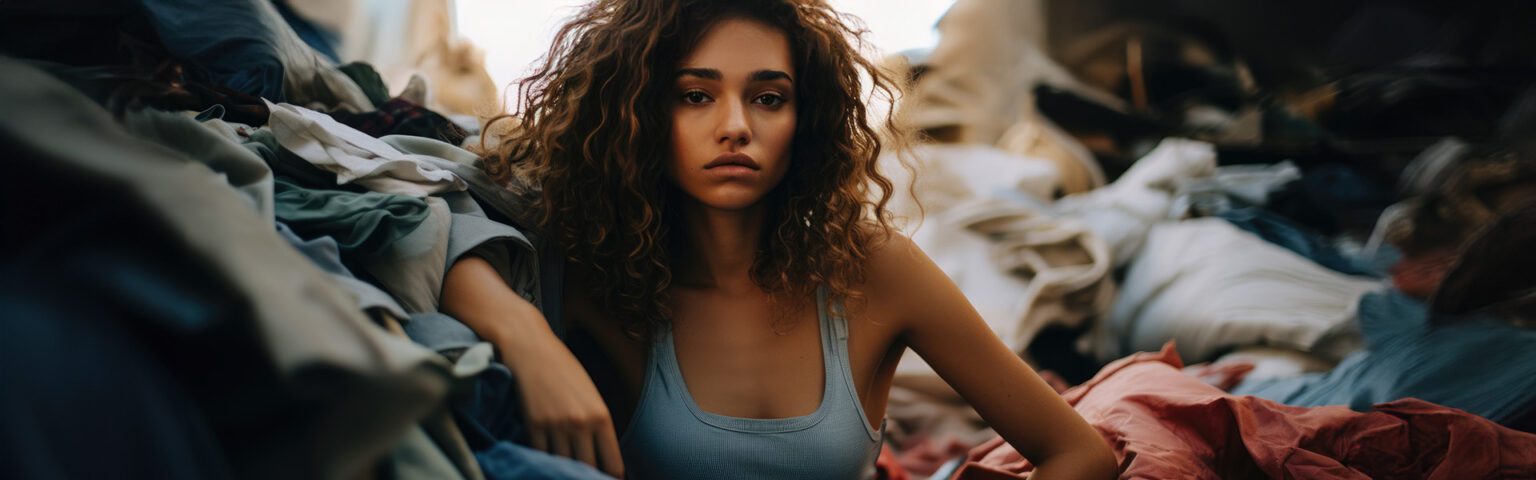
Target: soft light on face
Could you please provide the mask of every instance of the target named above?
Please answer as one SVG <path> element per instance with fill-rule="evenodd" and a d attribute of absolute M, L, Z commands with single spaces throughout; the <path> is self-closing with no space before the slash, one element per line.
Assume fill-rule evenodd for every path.
<path fill-rule="evenodd" d="M 782 31 L 753 20 L 729 19 L 716 23 L 681 63 L 676 73 L 672 114 L 671 156 L 667 168 L 667 177 L 689 197 L 712 209 L 737 210 L 755 205 L 786 176 L 796 123 L 794 79 L 788 40 Z"/>

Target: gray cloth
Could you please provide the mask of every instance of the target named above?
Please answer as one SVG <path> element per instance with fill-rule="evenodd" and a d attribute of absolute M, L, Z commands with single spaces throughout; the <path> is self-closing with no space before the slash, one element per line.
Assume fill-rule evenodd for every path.
<path fill-rule="evenodd" d="M 430 312 L 437 311 L 441 290 L 447 267 L 447 252 L 453 219 L 446 202 L 438 197 L 426 197 L 429 212 L 427 219 L 407 235 L 385 246 L 384 251 L 357 259 L 361 267 L 382 288 L 391 293 L 408 313 Z"/>
<path fill-rule="evenodd" d="M 466 254 L 473 253 L 491 262 L 514 291 L 542 309 L 553 330 L 561 334 L 558 290 L 561 279 L 559 269 L 563 257 L 555 256 L 553 262 L 536 247 L 536 238 L 506 223 L 531 207 L 528 202 L 492 180 L 478 167 L 479 157 L 461 148 L 437 140 L 420 137 L 395 135 L 380 138 L 387 144 L 437 168 L 451 172 L 466 182 L 468 191 L 439 194 L 449 205 L 453 213 L 453 232 L 448 250 L 448 264 L 452 265 Z"/>
<path fill-rule="evenodd" d="M 432 480 L 436 479 L 453 480 L 466 478 L 446 455 L 421 428 L 417 427 L 410 430 L 406 437 L 396 448 L 390 459 L 389 465 L 393 474 L 393 478 L 401 480 L 412 479 Z"/>
<path fill-rule="evenodd" d="M 172 149 L 144 141 L 117 125 L 105 110 L 59 81 L 25 64 L 0 57 L 0 129 L 0 134 L 35 154 L 8 159 L 13 168 L 64 172 L 84 185 L 119 193 L 122 200 L 156 214 L 162 227 L 176 234 L 188 258 L 209 265 L 209 271 L 245 297 L 229 306 L 246 335 L 240 338 L 259 347 L 261 354 L 245 359 L 251 372 L 267 372 L 277 385 L 256 392 L 288 400 L 286 404 L 250 404 L 258 398 L 219 398 L 248 407 L 232 421 L 258 416 L 272 420 L 220 441 L 233 446 L 226 450 L 241 476 L 256 478 L 358 477 L 389 452 L 419 419 L 442 404 L 450 382 L 448 365 L 436 354 L 371 324 L 348 293 L 286 243 L 218 173 Z M 241 378 L 247 384 L 261 377 Z"/>
<path fill-rule="evenodd" d="M 270 222 L 273 218 L 273 177 L 270 169 L 260 157 L 241 145 L 185 116 L 152 109 L 140 109 L 126 113 L 122 121 L 126 129 L 138 137 L 173 149 L 189 158 L 203 162 L 215 171 L 224 175 L 229 185 L 233 187 L 249 202 L 260 218 Z"/>

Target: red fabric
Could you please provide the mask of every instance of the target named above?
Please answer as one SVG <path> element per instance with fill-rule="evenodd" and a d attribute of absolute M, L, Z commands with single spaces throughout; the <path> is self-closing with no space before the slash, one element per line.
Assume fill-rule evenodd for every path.
<path fill-rule="evenodd" d="M 1094 379 L 1062 395 L 1094 427 L 1116 451 L 1123 479 L 1142 478 L 1220 479 L 1225 478 L 1384 478 L 1401 479 L 1536 478 L 1536 435 L 1514 431 L 1463 411 L 1410 398 L 1378 405 L 1373 412 L 1361 413 L 1342 407 L 1296 408 L 1253 397 L 1229 395 L 1181 372 L 1182 363 L 1170 342 L 1161 352 L 1136 354 L 1107 365 Z M 972 450 L 968 462 L 954 475 L 958 480 L 1024 479 L 1033 467 L 999 437 Z"/>
<path fill-rule="evenodd" d="M 895 457 L 898 464 L 910 473 L 925 476 L 930 476 L 946 463 L 956 458 L 964 456 L 977 445 L 973 443 L 963 441 L 952 435 L 947 435 L 936 440 L 930 437 L 913 437 L 904 442 Z"/>
<path fill-rule="evenodd" d="M 887 445 L 883 445 L 876 462 L 876 480 L 912 480 L 908 474 L 898 462 L 893 450 Z"/>

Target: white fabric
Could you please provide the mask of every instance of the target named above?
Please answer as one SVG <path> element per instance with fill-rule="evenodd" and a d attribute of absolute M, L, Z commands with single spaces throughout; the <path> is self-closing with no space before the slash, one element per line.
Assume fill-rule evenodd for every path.
<path fill-rule="evenodd" d="M 1144 248 L 1131 264 L 1110 315 L 1091 336 L 1093 354 L 1105 362 L 1138 351 L 1154 351 L 1170 339 L 1175 340 L 1181 356 L 1191 362 L 1205 361 L 1230 348 L 1266 344 L 1310 353 L 1331 335 L 1350 328 L 1358 297 L 1381 286 L 1375 279 L 1342 275 L 1241 230 L 1220 219 L 1208 218 L 1156 225 L 1148 234 Z"/>
<path fill-rule="evenodd" d="M 910 171 L 900 165 L 895 155 L 887 154 L 880 159 L 881 173 L 891 180 L 896 189 L 888 207 L 891 214 L 916 224 L 924 212 L 931 214 L 944 211 L 955 205 L 979 196 L 1025 196 L 1028 200 L 1043 201 L 1050 198 L 1057 180 L 1056 168 L 1047 161 L 1012 154 L 986 145 L 931 144 L 918 145 L 911 149 L 908 159 L 917 175 L 915 185 Z M 917 197 L 907 194 L 909 184 Z M 907 229 L 910 235 L 916 226 Z M 921 202 L 921 212 L 916 202 Z"/>
<path fill-rule="evenodd" d="M 1179 182 L 1178 192 L 1170 214 L 1176 216 L 1183 212 L 1193 212 L 1203 216 L 1230 209 L 1235 207 L 1231 199 L 1236 198 L 1249 205 L 1263 206 L 1267 204 L 1269 195 L 1301 177 L 1300 169 L 1288 160 L 1272 165 L 1239 165 L 1218 167 L 1214 175 L 1204 178 L 1185 179 Z"/>
<path fill-rule="evenodd" d="M 274 104 L 267 102 L 271 111 L 270 124 L 276 139 L 282 147 L 320 168 L 336 174 L 338 184 L 355 183 L 373 191 L 422 197 L 441 192 L 466 190 L 467 185 L 463 179 L 448 171 L 437 168 L 416 155 L 406 154 L 378 139 L 337 122 L 325 114 L 290 104 Z"/>
<path fill-rule="evenodd" d="M 1246 347 L 1222 356 L 1212 364 L 1216 365 L 1241 362 L 1252 364 L 1254 368 L 1242 378 L 1244 382 L 1269 380 L 1294 377 L 1308 373 L 1324 372 L 1333 368 L 1337 363 L 1317 356 L 1289 349 L 1266 347 Z"/>
<path fill-rule="evenodd" d="M 989 326 L 1016 352 L 1022 352 L 1040 329 L 1051 324 L 1081 325 L 1107 310 L 1114 289 L 1108 280 L 1109 248 L 1078 223 L 1053 218 L 1042 203 L 1055 184 L 1055 168 L 1046 162 L 1012 155 L 987 146 L 931 145 L 916 148 L 914 162 L 918 175 L 913 190 L 926 215 L 919 220 L 917 203 L 904 190 L 910 177 L 888 157 L 883 165 L 897 186 L 897 194 L 889 206 L 893 214 L 910 220 L 898 225 L 954 281 Z M 895 384 L 928 394 L 948 398 L 957 396 L 918 355 L 905 355 L 897 368 Z"/>
<path fill-rule="evenodd" d="M 1138 255 L 1148 230 L 1156 223 L 1170 218 L 1175 193 L 1180 183 L 1209 176 L 1217 170 L 1214 145 L 1193 140 L 1170 138 L 1164 140 L 1149 153 L 1139 160 L 1124 174 L 1108 187 L 1062 198 L 1052 209 L 1058 216 L 1075 218 L 1111 246 L 1115 266 L 1124 266 Z"/>

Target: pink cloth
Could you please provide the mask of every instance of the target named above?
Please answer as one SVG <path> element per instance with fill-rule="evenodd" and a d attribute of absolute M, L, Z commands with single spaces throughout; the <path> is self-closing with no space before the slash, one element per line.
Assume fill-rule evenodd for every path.
<path fill-rule="evenodd" d="M 1371 413 L 1354 412 L 1345 407 L 1291 407 L 1255 397 L 1230 395 L 1181 372 L 1182 362 L 1170 342 L 1159 353 L 1140 353 L 1109 364 L 1092 380 L 1062 395 L 1115 449 L 1123 479 L 1142 478 L 1220 479 L 1225 478 L 1390 478 L 1397 479 L 1536 478 L 1536 436 L 1512 430 L 1466 412 L 1410 398 L 1377 405 Z M 968 461 L 953 478 L 967 480 L 1026 478 L 1033 467 L 999 437 L 972 450 Z"/>

